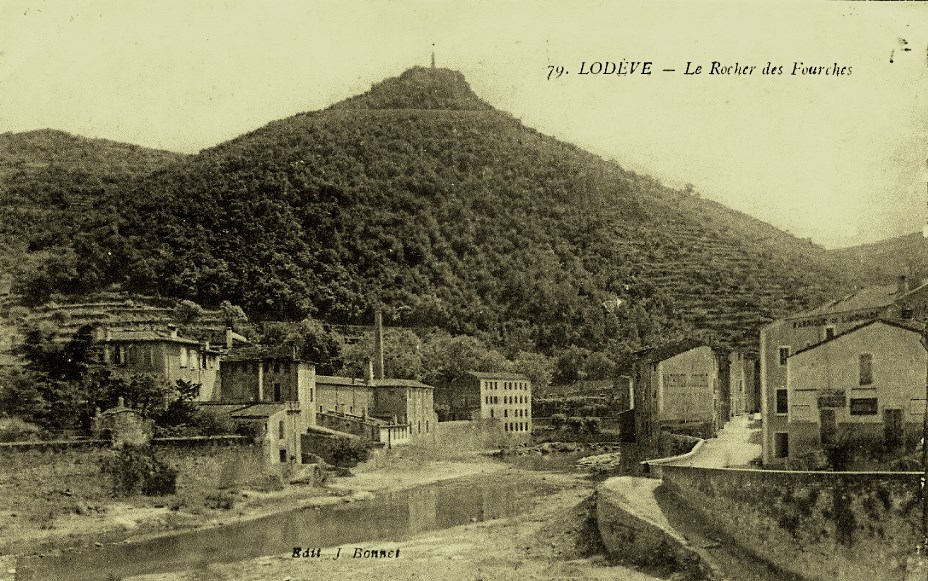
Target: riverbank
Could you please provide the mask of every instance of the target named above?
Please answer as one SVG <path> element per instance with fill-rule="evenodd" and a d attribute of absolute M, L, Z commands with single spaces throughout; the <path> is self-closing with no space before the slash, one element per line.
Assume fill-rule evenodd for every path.
<path fill-rule="evenodd" d="M 448 479 L 494 472 L 507 469 L 505 464 L 477 454 L 448 461 L 396 455 L 378 457 L 351 470 L 354 476 L 332 478 L 323 486 L 292 484 L 279 490 L 246 489 L 225 491 L 222 495 L 209 496 L 205 505 L 200 498 L 196 502 L 174 497 L 135 497 L 123 499 L 81 497 L 79 488 L 59 501 L 76 508 L 60 511 L 43 520 L 21 518 L 21 512 L 6 511 L 0 515 L 0 555 L 51 554 L 91 545 L 142 539 L 172 534 L 178 531 L 215 526 L 251 520 L 296 508 L 359 500 L 378 492 L 394 491 Z"/>
<path fill-rule="evenodd" d="M 592 482 L 577 474 L 554 474 L 519 470 L 503 466 L 506 474 L 500 474 L 500 479 L 517 478 L 528 487 L 543 485 L 552 491 L 539 497 L 527 511 L 511 517 L 477 522 L 442 530 L 425 532 L 403 540 L 356 544 L 363 550 L 378 549 L 394 556 L 379 558 L 354 558 L 356 545 L 322 549 L 322 557 L 294 559 L 289 553 L 232 563 L 205 565 L 196 569 L 166 574 L 131 577 L 131 581 L 191 581 L 195 579 L 261 581 L 268 579 L 375 579 L 402 581 L 413 579 L 601 579 L 620 579 L 634 581 L 654 581 L 653 577 L 632 569 L 611 565 L 603 555 L 594 524 L 589 521 Z"/>

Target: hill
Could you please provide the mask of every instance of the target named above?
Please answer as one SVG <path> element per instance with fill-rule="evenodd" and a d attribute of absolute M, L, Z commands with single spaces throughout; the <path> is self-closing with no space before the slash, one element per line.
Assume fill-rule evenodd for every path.
<path fill-rule="evenodd" d="M 928 241 L 918 232 L 868 244 L 834 250 L 830 251 L 836 259 L 851 264 L 861 278 L 869 282 L 885 281 L 902 274 L 912 277 L 917 280 L 928 277 Z"/>
<path fill-rule="evenodd" d="M 183 159 L 184 155 L 101 139 L 90 139 L 48 129 L 19 133 L 0 133 L 0 250 L 0 270 L 21 270 L 27 251 L 60 250 L 80 228 L 81 220 L 101 198 L 104 190 L 135 176 L 145 174 L 166 164 Z"/>
<path fill-rule="evenodd" d="M 286 118 L 106 191 L 112 213 L 101 214 L 76 237 L 74 263 L 55 266 L 69 274 L 51 282 L 61 288 L 87 288 L 118 282 L 126 290 L 192 299 L 211 306 L 226 298 L 244 307 L 252 317 L 285 319 L 312 315 L 336 323 L 367 322 L 372 305 L 384 304 L 389 316 L 402 324 L 441 327 L 453 332 L 479 335 L 510 352 L 521 350 L 555 353 L 570 346 L 613 354 L 701 329 L 721 344 L 752 346 L 759 325 L 777 315 L 805 308 L 853 284 L 845 264 L 822 249 L 688 191 L 676 191 L 525 126 L 474 96 L 462 74 L 444 69 L 415 68 L 376 85 L 366 93 L 322 110 Z"/>

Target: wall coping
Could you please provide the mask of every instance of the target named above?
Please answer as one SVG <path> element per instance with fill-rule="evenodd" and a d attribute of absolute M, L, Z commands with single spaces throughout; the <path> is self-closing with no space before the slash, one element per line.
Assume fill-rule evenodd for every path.
<path fill-rule="evenodd" d="M 653 464 L 662 465 L 667 465 L 668 463 L 690 459 L 700 450 L 705 443 L 705 439 L 699 438 L 690 451 L 676 456 L 644 460 L 638 463 L 644 467 L 647 467 Z"/>
<path fill-rule="evenodd" d="M 779 475 L 829 477 L 861 476 L 865 477 L 892 476 L 909 476 L 918 477 L 924 474 L 920 471 L 811 471 L 789 470 L 777 470 L 742 468 L 726 467 L 708 467 L 673 465 L 663 466 L 672 470 L 692 470 L 708 472 L 717 472 L 740 473 L 755 475 Z M 654 461 L 643 461 L 643 465 Z"/>

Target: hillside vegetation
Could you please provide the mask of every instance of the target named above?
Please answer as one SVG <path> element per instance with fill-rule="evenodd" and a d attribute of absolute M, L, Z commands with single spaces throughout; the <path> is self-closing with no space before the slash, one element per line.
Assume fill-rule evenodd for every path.
<path fill-rule="evenodd" d="M 74 255 L 59 256 L 43 271 L 42 288 L 89 289 L 117 283 L 127 290 L 190 299 L 209 306 L 228 298 L 258 319 L 299 319 L 308 315 L 333 323 L 368 321 L 373 305 L 383 304 L 390 319 L 409 326 L 440 327 L 452 333 L 477 335 L 505 352 L 532 351 L 555 354 L 571 347 L 614 354 L 698 331 L 720 344 L 753 346 L 758 325 L 778 315 L 810 306 L 854 283 L 846 263 L 822 249 L 688 191 L 676 191 L 525 126 L 474 96 L 460 72 L 415 68 L 327 109 L 281 120 L 176 163 L 159 164 L 100 191 L 100 208 L 74 238 Z"/>
<path fill-rule="evenodd" d="M 837 259 L 851 264 L 861 278 L 873 282 L 885 282 L 899 275 L 906 275 L 914 280 L 920 280 L 928 275 L 928 241 L 919 232 L 867 244 L 830 251 Z"/>
<path fill-rule="evenodd" d="M 108 210 L 98 204 L 104 199 L 103 192 L 132 177 L 145 174 L 166 164 L 183 159 L 184 155 L 100 139 L 88 139 L 53 130 L 40 130 L 21 133 L 0 133 L 0 270 L 24 272 L 32 262 L 28 259 L 67 251 L 72 237 L 81 227 L 88 213 Z"/>

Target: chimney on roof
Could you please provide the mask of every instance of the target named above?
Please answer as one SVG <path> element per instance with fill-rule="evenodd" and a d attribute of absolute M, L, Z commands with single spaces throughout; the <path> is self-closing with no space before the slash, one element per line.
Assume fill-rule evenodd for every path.
<path fill-rule="evenodd" d="M 233 346 L 233 332 L 230 326 L 225 329 L 225 337 L 226 349 L 230 351 Z"/>
<path fill-rule="evenodd" d="M 173 338 L 177 338 L 178 336 L 178 330 L 176 326 L 174 325 L 168 325 L 168 329 L 170 332 L 170 337 Z"/>
<path fill-rule="evenodd" d="M 378 307 L 375 311 L 375 327 L 374 346 L 375 352 L 374 371 L 376 379 L 384 379 L 384 359 L 383 336 L 383 329 L 382 310 Z"/>
<path fill-rule="evenodd" d="M 897 294 L 901 296 L 909 291 L 908 281 L 906 275 L 899 275 L 897 281 Z"/>

